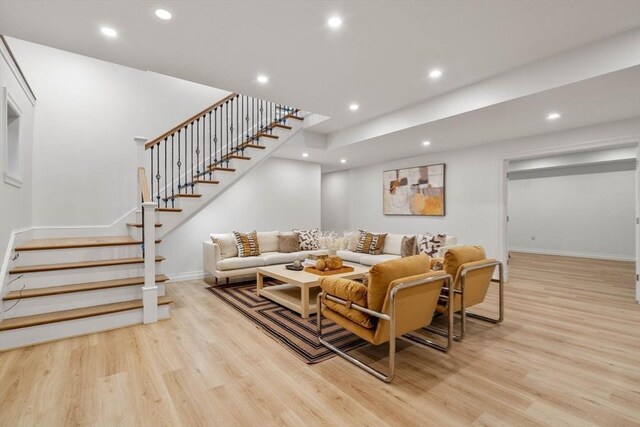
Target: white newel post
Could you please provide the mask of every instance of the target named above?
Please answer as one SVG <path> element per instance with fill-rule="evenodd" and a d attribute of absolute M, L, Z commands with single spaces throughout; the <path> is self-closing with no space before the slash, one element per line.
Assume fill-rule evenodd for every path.
<path fill-rule="evenodd" d="M 152 202 L 146 202 L 142 204 L 144 223 L 144 234 L 143 238 L 145 250 L 144 253 L 144 276 L 145 280 L 143 288 L 143 323 L 152 323 L 157 322 L 158 316 L 158 308 L 157 304 L 158 298 L 158 288 L 155 281 L 155 212 L 156 204 Z"/>
<path fill-rule="evenodd" d="M 155 228 L 156 204 L 152 201 L 141 203 L 142 211 L 143 227 L 144 261 L 144 286 L 142 287 L 143 301 L 143 322 L 144 324 L 157 322 L 158 316 L 158 288 L 155 281 L 156 274 L 155 269 L 156 265 L 155 260 Z M 137 147 L 137 167 L 143 167 L 148 177 L 148 172 L 145 167 L 146 162 L 145 145 L 148 140 L 146 137 L 134 137 Z M 140 203 L 140 191 L 136 194 L 138 198 L 136 203 Z"/>

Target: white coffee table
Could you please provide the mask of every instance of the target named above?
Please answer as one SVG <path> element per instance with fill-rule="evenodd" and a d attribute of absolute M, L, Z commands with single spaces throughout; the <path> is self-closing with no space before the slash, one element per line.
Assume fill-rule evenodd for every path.
<path fill-rule="evenodd" d="M 354 268 L 355 271 L 327 276 L 321 276 L 303 271 L 295 271 L 286 269 L 284 265 L 277 265 L 261 267 L 257 268 L 257 295 L 264 297 L 271 300 L 300 314 L 302 318 L 308 318 L 310 313 L 316 309 L 316 299 L 317 295 L 320 291 L 319 284 L 319 280 L 324 277 L 333 277 L 353 279 L 357 279 L 362 277 L 368 272 L 370 267 L 354 264 L 344 263 Z M 270 277 L 285 282 L 285 284 L 275 285 L 263 287 L 263 277 Z"/>

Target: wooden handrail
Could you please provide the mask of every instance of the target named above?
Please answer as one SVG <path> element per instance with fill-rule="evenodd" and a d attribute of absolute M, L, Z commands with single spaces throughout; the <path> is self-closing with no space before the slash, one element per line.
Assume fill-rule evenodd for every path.
<path fill-rule="evenodd" d="M 240 95 L 236 93 L 232 93 L 226 97 L 189 118 L 158 137 L 150 141 L 145 144 L 145 150 L 147 150 L 154 146 L 158 144 L 165 138 L 173 134 L 187 125 L 191 123 L 197 119 L 208 113 L 219 106 Z"/>
<path fill-rule="evenodd" d="M 142 198 L 142 203 L 150 202 L 152 201 L 148 183 L 144 167 L 138 167 L 138 181 Z"/>

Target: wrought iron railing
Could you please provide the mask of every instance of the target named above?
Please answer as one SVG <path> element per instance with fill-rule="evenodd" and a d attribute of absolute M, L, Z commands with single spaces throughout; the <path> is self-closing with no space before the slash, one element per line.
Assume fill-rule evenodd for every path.
<path fill-rule="evenodd" d="M 272 136 L 274 128 L 284 125 L 289 118 L 298 118 L 299 110 L 284 105 L 234 93 L 216 103 L 181 123 L 162 135 L 145 144 L 150 170 L 151 197 L 159 208 L 175 208 L 175 200 L 182 195 L 194 194 L 195 184 L 199 181 L 211 181 L 215 172 L 221 168 L 229 168 L 229 162 L 236 156 L 243 156 L 246 148 L 262 145 L 261 138 Z"/>

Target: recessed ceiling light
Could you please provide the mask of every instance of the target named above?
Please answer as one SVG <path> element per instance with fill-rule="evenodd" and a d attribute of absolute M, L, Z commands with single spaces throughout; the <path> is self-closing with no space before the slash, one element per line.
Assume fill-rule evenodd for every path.
<path fill-rule="evenodd" d="M 434 69 L 429 73 L 429 77 L 433 79 L 435 79 L 441 77 L 443 73 L 442 71 L 438 69 Z"/>
<path fill-rule="evenodd" d="M 553 113 L 548 114 L 547 119 L 550 120 L 555 120 L 561 117 L 562 116 L 558 113 L 553 112 Z"/>
<path fill-rule="evenodd" d="M 340 163 L 344 163 L 343 164 L 347 162 L 347 160 L 346 159 L 342 159 L 341 158 Z"/>
<path fill-rule="evenodd" d="M 359 105 L 354 103 L 349 106 L 350 110 L 354 111 L 359 109 Z"/>
<path fill-rule="evenodd" d="M 268 77 L 264 75 L 259 75 L 257 78 L 257 80 L 258 82 L 263 84 L 268 82 Z"/>
<path fill-rule="evenodd" d="M 302 157 L 306 158 L 309 157 L 309 153 L 305 153 L 307 152 L 303 153 L 302 152 Z"/>
<path fill-rule="evenodd" d="M 117 37 L 118 34 L 117 33 L 114 29 L 107 27 L 102 27 L 101 29 L 101 33 L 106 36 L 113 38 Z"/>
<path fill-rule="evenodd" d="M 158 9 L 155 11 L 155 15 L 159 18 L 163 20 L 169 20 L 172 18 L 172 14 L 168 11 L 163 9 Z"/>
<path fill-rule="evenodd" d="M 427 146 L 431 145 L 431 142 L 426 140 L 422 142 L 422 144 L 423 146 Z"/>
<path fill-rule="evenodd" d="M 339 28 L 342 24 L 342 20 L 341 18 L 337 16 L 334 16 L 328 19 L 328 25 L 332 28 Z"/>

